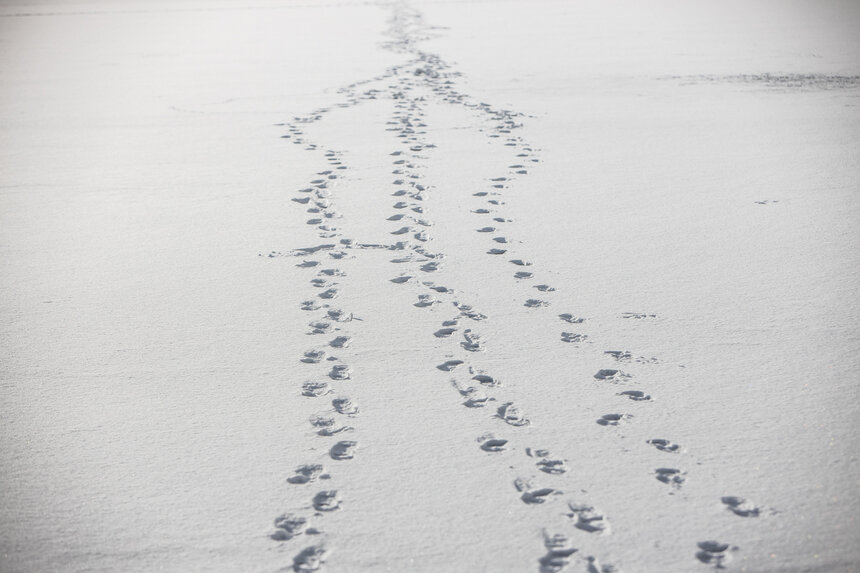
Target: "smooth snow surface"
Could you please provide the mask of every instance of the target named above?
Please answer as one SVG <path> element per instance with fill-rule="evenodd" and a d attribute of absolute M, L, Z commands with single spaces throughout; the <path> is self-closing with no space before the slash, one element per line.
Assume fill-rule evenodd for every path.
<path fill-rule="evenodd" d="M 835 1 L 603 1 L 371 2 L 192 0 L 181 2 L 33 1 L 0 4 L 0 354 L 0 571 L 9 571 L 644 572 L 850 572 L 860 569 L 858 429 L 860 150 L 860 5 Z"/>

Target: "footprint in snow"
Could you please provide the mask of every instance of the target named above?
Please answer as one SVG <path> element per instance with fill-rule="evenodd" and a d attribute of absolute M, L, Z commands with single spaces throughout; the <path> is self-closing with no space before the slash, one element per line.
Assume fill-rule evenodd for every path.
<path fill-rule="evenodd" d="M 347 336 L 338 336 L 329 342 L 329 345 L 334 348 L 346 348 L 350 345 L 351 341 L 351 337 Z"/>
<path fill-rule="evenodd" d="M 321 568 L 326 560 L 329 551 L 322 545 L 314 545 L 304 549 L 293 558 L 293 569 L 294 573 L 307 573 L 317 571 Z"/>
<path fill-rule="evenodd" d="M 646 442 L 654 446 L 659 450 L 669 453 L 679 453 L 681 450 L 681 446 L 670 441 L 665 439 L 651 439 Z"/>
<path fill-rule="evenodd" d="M 568 343 L 582 343 L 589 339 L 587 335 L 569 332 L 561 332 L 561 341 Z"/>
<path fill-rule="evenodd" d="M 472 332 L 471 329 L 466 329 L 463 334 L 465 340 L 460 343 L 465 350 L 472 352 L 483 351 L 483 343 L 480 336 Z"/>
<path fill-rule="evenodd" d="M 332 400 L 332 405 L 336 411 L 338 413 L 343 415 L 352 416 L 356 415 L 359 411 L 358 406 L 348 398 L 344 397 L 340 397 Z"/>
<path fill-rule="evenodd" d="M 493 377 L 486 374 L 482 374 L 478 373 L 480 374 L 476 374 L 471 378 L 486 387 L 496 387 L 501 386 L 501 382 L 497 379 Z"/>
<path fill-rule="evenodd" d="M 636 401 L 651 401 L 651 396 L 641 391 L 635 390 L 628 390 L 621 392 L 617 394 L 621 396 L 625 396 L 631 400 Z"/>
<path fill-rule="evenodd" d="M 432 295 L 426 294 L 418 294 L 418 300 L 413 306 L 421 308 L 425 308 L 440 303 Z"/>
<path fill-rule="evenodd" d="M 610 534 L 610 525 L 603 513 L 591 506 L 583 504 L 576 504 L 570 503 L 569 507 L 572 513 L 568 515 L 575 520 L 574 526 L 579 529 L 590 533 L 605 534 Z"/>
<path fill-rule="evenodd" d="M 308 381 L 303 384 L 302 389 L 302 395 L 308 397 L 320 397 L 332 392 L 329 386 L 326 382 L 318 382 Z"/>
<path fill-rule="evenodd" d="M 602 416 L 597 421 L 598 424 L 605 426 L 618 426 L 619 424 L 632 417 L 631 415 L 627 414 L 610 413 Z"/>
<path fill-rule="evenodd" d="M 538 450 L 536 453 L 544 454 L 536 464 L 537 468 L 545 473 L 553 475 L 560 475 L 566 473 L 568 468 L 565 461 L 560 459 L 549 459 L 549 453 L 545 450 Z"/>
<path fill-rule="evenodd" d="M 307 311 L 312 311 L 317 310 L 321 308 L 320 304 L 315 301 L 310 300 L 301 302 L 301 309 Z"/>
<path fill-rule="evenodd" d="M 449 328 L 443 328 L 438 330 L 433 334 L 438 338 L 443 338 L 450 337 L 453 333 L 457 331 L 457 328 L 453 328 L 447 327 Z"/>
<path fill-rule="evenodd" d="M 480 443 L 480 448 L 485 451 L 494 453 L 504 451 L 508 443 L 508 440 L 495 438 L 491 433 L 478 438 L 478 442 Z"/>
<path fill-rule="evenodd" d="M 284 514 L 275 518 L 274 523 L 276 530 L 270 537 L 275 540 L 280 541 L 286 541 L 304 533 L 307 526 L 307 519 L 303 517 L 291 514 Z"/>
<path fill-rule="evenodd" d="M 355 450 L 357 446 L 357 442 L 353 441 L 341 441 L 330 448 L 330 457 L 335 460 L 344 460 L 353 459 L 355 454 Z"/>
<path fill-rule="evenodd" d="M 439 365 L 438 364 L 437 369 L 444 371 L 452 371 L 456 369 L 456 368 L 465 362 L 461 360 L 449 360 Z"/>
<path fill-rule="evenodd" d="M 562 495 L 562 491 L 552 488 L 532 488 L 531 483 L 519 478 L 514 481 L 515 488 L 522 493 L 521 498 L 523 502 L 530 505 L 539 504 L 543 504 L 553 496 Z"/>
<path fill-rule="evenodd" d="M 328 512 L 336 510 L 340 508 L 341 500 L 337 490 L 325 490 L 317 493 L 312 500 L 313 507 L 318 511 Z"/>
<path fill-rule="evenodd" d="M 337 289 L 330 288 L 318 294 L 319 298 L 330 300 L 335 298 L 339 295 Z"/>
<path fill-rule="evenodd" d="M 301 362 L 306 363 L 315 364 L 321 362 L 325 357 L 325 352 L 321 350 L 311 350 L 304 353 L 302 359 L 301 357 Z"/>
<path fill-rule="evenodd" d="M 710 540 L 697 543 L 699 550 L 695 555 L 698 560 L 704 564 L 711 565 L 716 569 L 725 569 L 725 565 L 730 562 L 732 557 L 731 552 L 737 551 L 738 547 L 716 541 Z"/>
<path fill-rule="evenodd" d="M 570 563 L 570 557 L 579 550 L 572 547 L 568 537 L 561 534 L 555 534 L 550 536 L 544 532 L 544 542 L 547 553 L 539 559 L 539 573 L 558 573 L 564 570 Z"/>
<path fill-rule="evenodd" d="M 345 380 L 350 379 L 351 373 L 351 369 L 346 365 L 338 364 L 334 365 L 329 373 L 329 377 L 335 380 Z"/>
<path fill-rule="evenodd" d="M 313 482 L 319 479 L 327 479 L 331 478 L 328 474 L 324 473 L 324 467 L 319 464 L 307 464 L 298 467 L 294 470 L 296 475 L 287 478 L 287 482 L 291 484 L 305 484 Z"/>
<path fill-rule="evenodd" d="M 677 489 L 679 489 L 685 481 L 685 472 L 675 468 L 657 468 L 655 471 L 655 475 L 656 479 Z"/>
<path fill-rule="evenodd" d="M 529 299 L 525 301 L 524 306 L 528 308 L 534 308 L 545 307 L 549 305 L 548 302 L 536 299 Z"/>
<path fill-rule="evenodd" d="M 518 427 L 528 425 L 530 422 L 518 406 L 511 402 L 508 402 L 498 407 L 496 416 L 512 426 Z"/>
<path fill-rule="evenodd" d="M 728 510 L 741 517 L 760 517 L 761 509 L 751 502 L 742 497 L 732 496 L 725 496 L 721 498 L 721 500 Z"/>
<path fill-rule="evenodd" d="M 308 334 L 325 334 L 331 331 L 331 323 L 325 322 L 312 322 L 307 324 L 312 328 Z"/>
<path fill-rule="evenodd" d="M 564 313 L 557 316 L 561 319 L 566 322 L 574 324 L 581 324 L 586 320 L 583 318 L 577 317 L 569 313 Z"/>
<path fill-rule="evenodd" d="M 610 381 L 616 382 L 626 378 L 630 378 L 630 375 L 619 370 L 613 369 L 601 369 L 594 375 L 594 379 Z"/>

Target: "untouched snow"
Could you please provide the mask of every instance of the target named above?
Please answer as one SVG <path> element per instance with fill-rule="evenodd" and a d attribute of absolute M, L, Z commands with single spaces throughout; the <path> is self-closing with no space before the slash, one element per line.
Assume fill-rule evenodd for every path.
<path fill-rule="evenodd" d="M 713 569 L 758 572 L 849 572 L 860 568 L 858 431 L 858 141 L 860 137 L 860 10 L 851 2 L 304 2 L 128 2 L 9 2 L 0 7 L 0 154 L 0 348 L 2 353 L 0 567 L 4 571 L 475 571 L 692 572 Z"/>

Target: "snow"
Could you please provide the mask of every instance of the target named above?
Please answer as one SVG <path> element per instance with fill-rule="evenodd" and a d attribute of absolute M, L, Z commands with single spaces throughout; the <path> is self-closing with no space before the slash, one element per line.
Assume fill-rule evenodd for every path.
<path fill-rule="evenodd" d="M 857 177 L 860 10 L 851 2 L 495 2 L 319 3 L 295 1 L 127 2 L 10 2 L 1 6 L 0 175 L 0 437 L 0 569 L 7 571 L 388 571 L 773 571 L 854 571 L 858 566 L 858 320 Z M 275 519 L 286 514 L 307 518 L 305 533 L 278 541 Z M 305 485 L 286 481 L 304 464 L 322 464 L 325 473 Z M 334 436 L 317 436 L 316 415 L 352 429 Z M 337 491 L 338 510 L 312 500 L 321 491 Z M 347 396 L 359 410 L 338 414 L 331 400 Z M 329 322 L 328 334 L 310 334 L 309 322 Z M 326 352 L 319 364 L 300 360 L 317 349 Z M 318 398 L 301 394 L 307 381 L 316 382 Z M 327 344 L 338 336 L 351 337 L 345 349 Z"/>

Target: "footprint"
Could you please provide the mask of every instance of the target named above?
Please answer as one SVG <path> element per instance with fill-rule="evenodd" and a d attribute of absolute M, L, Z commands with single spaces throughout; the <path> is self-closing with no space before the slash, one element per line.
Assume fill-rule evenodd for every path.
<path fill-rule="evenodd" d="M 538 285 L 534 285 L 536 289 L 542 292 L 553 292 L 556 290 L 555 288 L 545 284 L 542 284 Z"/>
<path fill-rule="evenodd" d="M 332 392 L 329 386 L 326 382 L 316 382 L 308 381 L 303 384 L 302 389 L 302 395 L 309 397 L 320 397 Z"/>
<path fill-rule="evenodd" d="M 559 534 L 548 536 L 544 531 L 544 543 L 548 553 L 539 559 L 539 573 L 558 573 L 564 570 L 570 563 L 570 557 L 579 550 L 570 546 L 570 541 L 565 535 Z"/>
<path fill-rule="evenodd" d="M 604 354 L 610 355 L 618 361 L 623 362 L 628 361 L 632 359 L 632 354 L 628 351 L 608 350 L 610 351 L 604 351 Z"/>
<path fill-rule="evenodd" d="M 478 231 L 477 232 L 483 233 L 487 233 L 492 232 L 496 230 L 494 227 L 487 226 L 476 230 Z"/>
<path fill-rule="evenodd" d="M 560 319 L 566 322 L 574 324 L 582 324 L 586 319 L 577 317 L 569 313 L 558 314 L 558 316 Z"/>
<path fill-rule="evenodd" d="M 325 358 L 325 352 L 321 350 L 312 350 L 304 353 L 303 357 L 300 361 L 304 363 L 309 363 L 313 364 L 318 363 Z"/>
<path fill-rule="evenodd" d="M 532 272 L 518 271 L 514 276 L 515 278 L 520 279 L 528 279 L 533 277 L 534 276 Z"/>
<path fill-rule="evenodd" d="M 632 417 L 627 414 L 609 413 L 602 416 L 597 421 L 598 424 L 605 426 L 618 426 L 622 422 Z"/>
<path fill-rule="evenodd" d="M 527 299 L 524 304 L 527 308 L 535 308 L 548 306 L 549 304 L 548 302 L 536 299 Z"/>
<path fill-rule="evenodd" d="M 458 330 L 455 328 L 443 328 L 438 330 L 433 334 L 438 338 L 444 338 L 449 337 Z"/>
<path fill-rule="evenodd" d="M 414 307 L 424 308 L 440 303 L 432 295 L 426 294 L 418 294 L 418 302 L 414 303 Z"/>
<path fill-rule="evenodd" d="M 452 371 L 465 362 L 461 360 L 449 360 L 439 365 L 438 364 L 437 369 L 444 371 Z"/>
<path fill-rule="evenodd" d="M 498 243 L 505 244 L 509 242 L 505 237 L 495 237 L 494 236 L 493 241 Z"/>
<path fill-rule="evenodd" d="M 347 336 L 338 336 L 329 342 L 329 346 L 336 348 L 346 348 L 350 345 L 351 341 L 351 337 Z"/>
<path fill-rule="evenodd" d="M 440 265 L 438 262 L 432 261 L 421 266 L 420 269 L 421 270 L 425 272 L 433 272 L 439 269 Z"/>
<path fill-rule="evenodd" d="M 634 401 L 651 401 L 651 396 L 641 391 L 635 390 L 628 390 L 619 393 L 618 395 L 625 396 Z"/>
<path fill-rule="evenodd" d="M 514 483 L 517 490 L 522 493 L 521 498 L 524 503 L 532 505 L 533 504 L 541 504 L 552 498 L 549 496 L 562 495 L 562 491 L 551 488 L 536 488 L 532 489 L 530 484 L 524 480 L 517 478 Z"/>
<path fill-rule="evenodd" d="M 685 482 L 685 472 L 675 468 L 657 468 L 655 471 L 656 478 L 663 483 L 670 485 L 677 489 Z"/>
<path fill-rule="evenodd" d="M 499 407 L 497 410 L 497 416 L 503 420 L 508 424 L 516 427 L 528 425 L 530 422 L 518 406 L 511 402 L 507 402 Z"/>
<path fill-rule="evenodd" d="M 463 334 L 464 338 L 464 341 L 460 343 L 463 348 L 468 351 L 472 352 L 483 351 L 483 343 L 482 343 L 479 335 L 472 333 L 471 329 L 466 329 Z"/>
<path fill-rule="evenodd" d="M 496 387 L 501 386 L 501 382 L 491 376 L 484 374 L 477 374 L 472 377 L 473 381 L 474 380 L 485 386 L 490 387 Z"/>
<path fill-rule="evenodd" d="M 341 499 L 337 490 L 325 490 L 317 493 L 314 497 L 312 502 L 314 508 L 318 511 L 328 512 L 340 509 Z"/>
<path fill-rule="evenodd" d="M 658 315 L 654 314 L 650 314 L 630 312 L 625 312 L 621 314 L 621 317 L 627 319 L 629 318 L 638 319 L 654 318 Z"/>
<path fill-rule="evenodd" d="M 505 450 L 509 440 L 495 438 L 490 434 L 478 438 L 481 449 L 487 452 L 500 452 Z"/>
<path fill-rule="evenodd" d="M 319 261 L 308 260 L 306 260 L 296 265 L 297 267 L 306 268 L 311 268 L 316 266 L 319 265 Z"/>
<path fill-rule="evenodd" d="M 284 514 L 274 519 L 274 524 L 277 529 L 270 537 L 275 540 L 282 541 L 286 541 L 304 533 L 307 526 L 307 519 L 302 517 L 291 514 Z"/>
<path fill-rule="evenodd" d="M 469 408 L 480 408 L 486 406 L 490 402 L 495 401 L 495 398 L 484 396 L 475 395 L 467 398 L 463 403 L 463 405 Z"/>
<path fill-rule="evenodd" d="M 315 301 L 310 300 L 301 302 L 301 309 L 307 311 L 312 311 L 317 310 L 321 308 L 320 304 Z"/>
<path fill-rule="evenodd" d="M 357 442 L 353 441 L 341 441 L 330 448 L 330 457 L 335 460 L 346 460 L 354 458 Z"/>
<path fill-rule="evenodd" d="M 670 441 L 665 439 L 651 439 L 646 442 L 653 445 L 658 449 L 665 452 L 672 453 L 679 453 L 681 450 L 681 446 Z"/>
<path fill-rule="evenodd" d="M 318 296 L 323 299 L 333 299 L 337 297 L 338 293 L 337 289 L 331 288 L 319 293 Z"/>
<path fill-rule="evenodd" d="M 324 269 L 318 272 L 321 274 L 327 276 L 345 276 L 344 272 L 338 269 Z"/>
<path fill-rule="evenodd" d="M 339 364 L 338 365 L 334 365 L 329 373 L 329 377 L 335 380 L 343 380 L 350 379 L 351 369 L 347 365 Z"/>
<path fill-rule="evenodd" d="M 509 261 L 512 263 L 518 266 L 530 266 L 533 264 L 530 262 L 528 262 L 521 259 L 516 259 Z"/>
<path fill-rule="evenodd" d="M 414 278 L 412 276 L 404 275 L 405 276 L 401 276 L 391 279 L 390 278 L 390 282 L 397 284 L 403 284 L 407 282 L 412 278 Z"/>
<path fill-rule="evenodd" d="M 610 534 L 610 526 L 608 521 L 602 513 L 591 506 L 575 504 L 570 503 L 569 507 L 572 513 L 568 516 L 576 520 L 575 527 L 581 530 L 591 533 L 606 534 Z"/>
<path fill-rule="evenodd" d="M 507 252 L 505 249 L 492 248 L 487 251 L 487 254 L 496 255 L 501 255 Z"/>
<path fill-rule="evenodd" d="M 543 459 L 536 463 L 539 470 L 549 474 L 556 475 L 566 473 L 567 469 L 566 463 L 562 460 L 552 459 Z"/>
<path fill-rule="evenodd" d="M 411 227 L 405 226 L 397 230 L 390 233 L 390 234 L 395 235 L 400 235 L 405 234 L 412 231 Z"/>
<path fill-rule="evenodd" d="M 398 221 L 402 219 L 406 215 L 402 214 L 395 214 L 387 218 L 388 221 Z"/>
<path fill-rule="evenodd" d="M 726 505 L 728 509 L 738 516 L 745 517 L 759 517 L 761 512 L 760 508 L 756 506 L 744 498 L 733 496 L 725 496 L 721 498 L 722 503 Z"/>
<path fill-rule="evenodd" d="M 622 379 L 631 377 L 630 375 L 618 370 L 614 369 L 600 369 L 594 376 L 594 378 L 600 380 L 615 381 L 619 381 Z"/>
<path fill-rule="evenodd" d="M 332 400 L 332 405 L 339 414 L 353 416 L 359 412 L 359 407 L 348 398 L 344 397 L 340 397 Z"/>
<path fill-rule="evenodd" d="M 580 343 L 584 342 L 588 339 L 587 335 L 568 332 L 561 332 L 561 341 L 568 343 Z"/>
<path fill-rule="evenodd" d="M 295 475 L 287 478 L 287 482 L 293 484 L 304 484 L 316 481 L 316 479 L 327 479 L 329 474 L 324 474 L 324 467 L 319 464 L 305 464 L 295 469 Z"/>
<path fill-rule="evenodd" d="M 338 322 L 348 322 L 353 321 L 354 317 L 352 313 L 347 313 L 340 309 L 329 309 L 327 312 L 327 317 Z"/>
<path fill-rule="evenodd" d="M 697 543 L 699 550 L 696 554 L 696 558 L 704 564 L 713 565 L 715 569 L 724 569 L 726 564 L 731 561 L 731 552 L 738 550 L 738 547 L 710 540 Z"/>

